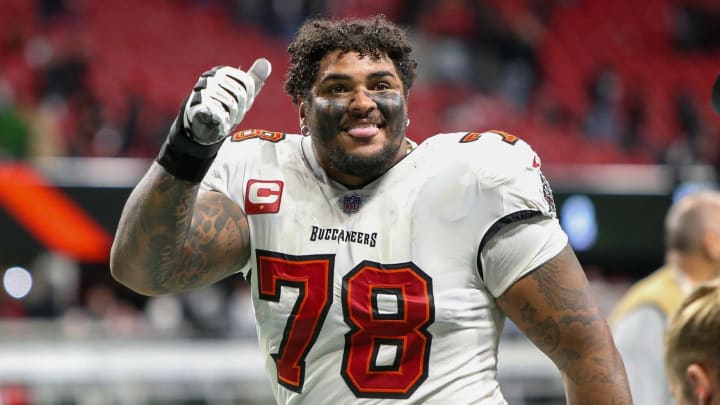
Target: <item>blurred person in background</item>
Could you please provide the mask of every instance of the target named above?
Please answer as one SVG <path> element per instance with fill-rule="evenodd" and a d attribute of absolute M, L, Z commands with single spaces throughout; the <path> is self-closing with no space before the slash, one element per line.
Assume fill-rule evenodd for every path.
<path fill-rule="evenodd" d="M 0 159 L 11 158 L 22 158 L 26 156 L 29 142 L 29 127 L 25 120 L 21 115 L 14 101 L 14 96 L 11 84 L 2 75 L 0 71 Z"/>
<path fill-rule="evenodd" d="M 682 198 L 669 209 L 665 219 L 666 264 L 632 286 L 610 315 L 610 321 L 617 346 L 624 360 L 635 404 L 672 404 L 663 364 L 663 335 L 669 318 L 696 285 L 720 276 L 720 191 L 698 191 Z"/>
<path fill-rule="evenodd" d="M 111 271 L 116 280 L 146 296 L 175 293 L 207 286 L 239 272 L 250 284 L 260 346 L 277 403 L 387 403 L 406 398 L 405 403 L 463 403 L 506 404 L 496 378 L 498 341 L 507 316 L 556 364 L 564 380 L 568 403 L 631 404 L 623 364 L 582 269 L 557 220 L 551 188 L 540 171 L 540 159 L 527 143 L 503 131 L 439 133 L 419 145 L 407 138 L 409 93 L 417 67 L 404 31 L 382 17 L 358 20 L 307 20 L 289 47 L 291 63 L 284 87 L 295 103 L 300 135 L 258 130 L 234 131 L 270 74 L 270 62 L 260 58 L 246 71 L 224 65 L 203 73 L 184 103 L 157 158 L 126 202 L 111 252 Z"/>
<path fill-rule="evenodd" d="M 678 405 L 720 405 L 720 280 L 716 279 L 698 287 L 683 302 L 671 318 L 665 336 L 665 364 L 672 394 Z"/>

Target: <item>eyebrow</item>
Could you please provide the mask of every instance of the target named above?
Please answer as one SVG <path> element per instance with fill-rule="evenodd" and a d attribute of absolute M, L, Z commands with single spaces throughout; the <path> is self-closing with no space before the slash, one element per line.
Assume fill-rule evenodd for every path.
<path fill-rule="evenodd" d="M 322 78 L 321 83 L 332 81 L 338 81 L 351 80 L 352 78 L 348 75 L 340 73 L 331 73 Z M 390 71 L 385 70 L 381 71 L 374 72 L 368 75 L 366 79 L 373 79 L 390 76 L 390 77 L 394 77 L 394 74 Z"/>

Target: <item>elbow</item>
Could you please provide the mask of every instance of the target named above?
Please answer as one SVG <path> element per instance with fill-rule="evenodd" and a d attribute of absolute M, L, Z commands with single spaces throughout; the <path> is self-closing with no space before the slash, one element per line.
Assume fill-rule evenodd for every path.
<path fill-rule="evenodd" d="M 136 293 L 147 296 L 155 296 L 163 294 L 163 292 L 152 288 L 151 284 L 147 276 L 150 273 L 134 265 L 114 254 L 111 254 L 110 261 L 110 273 L 114 280 Z"/>

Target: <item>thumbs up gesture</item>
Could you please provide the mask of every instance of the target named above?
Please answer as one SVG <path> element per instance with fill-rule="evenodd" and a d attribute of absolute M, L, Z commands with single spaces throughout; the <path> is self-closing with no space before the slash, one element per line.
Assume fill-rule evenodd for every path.
<path fill-rule="evenodd" d="M 192 140 L 202 145 L 208 145 L 220 142 L 239 124 L 251 106 L 271 71 L 271 65 L 266 59 L 262 58 L 256 60 L 247 72 L 230 66 L 218 66 L 202 74 L 193 89 L 185 104 L 183 119 L 183 126 Z"/>
<path fill-rule="evenodd" d="M 271 71 L 271 65 L 265 58 L 259 58 L 247 71 L 227 66 L 220 66 L 203 73 L 180 110 L 156 159 L 157 163 L 165 168 L 167 172 L 180 179 L 198 183 L 202 180 L 216 156 L 224 140 L 243 118 L 252 105 L 257 95 Z"/>

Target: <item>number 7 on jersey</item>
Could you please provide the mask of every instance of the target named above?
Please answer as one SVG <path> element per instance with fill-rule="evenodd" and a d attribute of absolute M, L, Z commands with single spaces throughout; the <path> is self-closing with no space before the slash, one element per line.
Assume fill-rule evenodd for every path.
<path fill-rule="evenodd" d="M 341 374 L 349 388 L 359 397 L 376 398 L 408 398 L 427 377 L 432 336 L 427 330 L 434 320 L 434 310 L 431 278 L 412 263 L 385 265 L 364 260 L 343 277 L 342 303 L 344 320 L 351 330 L 346 335 Z M 271 354 L 277 366 L 278 383 L 295 392 L 302 392 L 305 374 L 305 359 L 317 338 L 332 303 L 332 287 L 334 255 L 293 256 L 258 250 L 257 255 L 259 276 L 258 286 L 260 299 L 278 302 L 281 298 L 281 285 L 298 288 L 298 295 L 287 321 L 278 353 Z"/>

